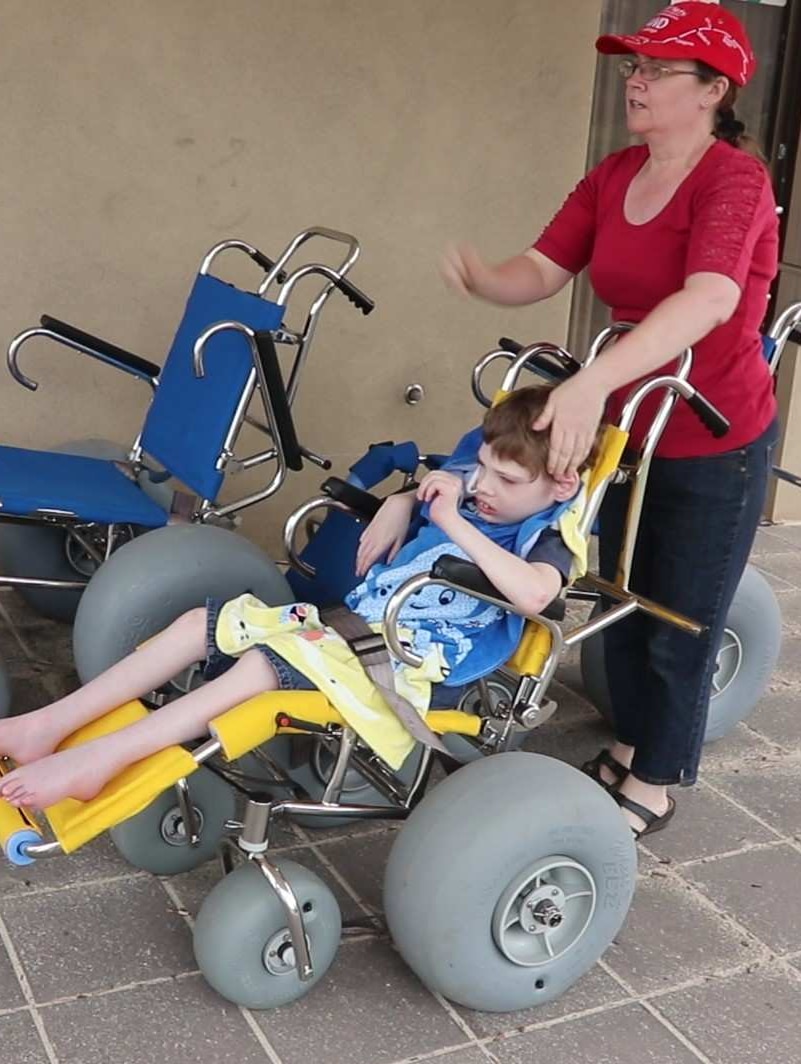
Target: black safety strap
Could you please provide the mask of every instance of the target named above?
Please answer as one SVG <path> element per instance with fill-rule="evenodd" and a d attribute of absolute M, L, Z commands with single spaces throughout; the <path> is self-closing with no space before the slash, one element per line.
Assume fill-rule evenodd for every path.
<path fill-rule="evenodd" d="M 383 636 L 374 632 L 362 617 L 345 606 L 337 606 L 321 610 L 322 622 L 334 629 L 347 643 L 371 681 L 383 696 L 408 732 L 418 741 L 442 753 L 449 753 L 439 737 L 428 727 L 413 705 L 396 691 L 392 664 Z"/>

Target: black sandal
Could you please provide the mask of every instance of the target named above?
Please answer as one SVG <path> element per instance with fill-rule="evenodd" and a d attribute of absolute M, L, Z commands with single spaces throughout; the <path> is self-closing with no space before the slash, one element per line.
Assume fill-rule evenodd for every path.
<path fill-rule="evenodd" d="M 668 808 L 664 814 L 659 815 L 652 810 L 616 791 L 612 795 L 621 808 L 625 809 L 640 818 L 646 826 L 639 830 L 631 826 L 636 841 L 643 836 L 661 830 L 669 823 L 675 812 L 677 802 L 668 794 Z"/>
<path fill-rule="evenodd" d="M 629 773 L 629 769 L 615 758 L 611 754 L 607 748 L 603 748 L 595 757 L 582 764 L 581 771 L 607 790 L 617 787 Z M 615 777 L 613 781 L 607 782 L 601 775 L 601 766 L 607 768 Z"/>

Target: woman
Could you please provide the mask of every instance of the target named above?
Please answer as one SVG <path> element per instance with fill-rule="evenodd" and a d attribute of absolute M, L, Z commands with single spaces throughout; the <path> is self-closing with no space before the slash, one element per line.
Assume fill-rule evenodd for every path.
<path fill-rule="evenodd" d="M 692 346 L 696 355 L 691 380 L 732 422 L 726 438 L 714 440 L 683 402 L 675 408 L 652 463 L 632 573 L 632 589 L 709 626 L 697 639 L 665 624 L 635 616 L 605 630 L 606 664 L 616 726 L 616 742 L 582 767 L 614 793 L 636 836 L 665 827 L 676 808 L 666 786 L 696 781 L 716 655 L 726 616 L 749 553 L 764 502 L 771 452 L 777 438 L 775 399 L 758 336 L 778 258 L 778 228 L 769 177 L 762 158 L 734 114 L 735 97 L 757 65 L 745 29 L 733 15 L 714 4 L 692 0 L 666 7 L 635 35 L 600 37 L 595 46 L 603 53 L 620 54 L 628 128 L 642 143 L 609 156 L 581 182 L 531 249 L 496 266 L 487 266 L 469 246 L 450 250 L 442 267 L 446 281 L 456 289 L 502 305 L 530 304 L 554 295 L 587 265 L 596 294 L 611 308 L 613 320 L 635 322 L 637 326 L 587 369 L 557 388 L 536 427 L 550 426 L 549 470 L 557 476 L 573 469 L 585 455 L 604 410 L 614 419 L 632 386 Z M 613 580 L 629 488 L 610 488 L 601 516 L 600 565 L 602 575 Z M 661 396 L 653 395 L 635 424 L 631 444 L 639 445 Z"/>

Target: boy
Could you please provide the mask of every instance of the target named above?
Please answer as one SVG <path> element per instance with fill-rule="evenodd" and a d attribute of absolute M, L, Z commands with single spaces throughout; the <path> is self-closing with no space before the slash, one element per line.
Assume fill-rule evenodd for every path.
<path fill-rule="evenodd" d="M 0 722 L 0 751 L 19 765 L 0 782 L 0 796 L 13 805 L 45 808 L 68 796 L 87 801 L 125 767 L 165 747 L 204 737 L 213 717 L 267 690 L 320 687 L 346 716 L 347 696 L 332 677 L 320 645 L 340 638 L 320 622 L 314 606 L 266 607 L 250 596 L 191 610 L 146 644 L 77 691 L 33 713 Z M 548 434 L 531 428 L 547 403 L 548 388 L 521 388 L 487 413 L 482 427 L 465 436 L 443 469 L 426 474 L 416 491 L 389 496 L 362 535 L 356 559 L 356 574 L 367 578 L 348 597 L 348 605 L 365 620 L 378 625 L 391 592 L 410 575 L 428 571 L 435 558 L 446 552 L 471 559 L 522 614 L 536 615 L 558 594 L 577 560 L 583 566 L 583 549 L 568 535 L 579 509 L 580 480 L 576 473 L 555 480 L 546 473 Z M 401 620 L 418 654 L 424 657 L 424 701 L 420 707 L 458 704 L 459 687 L 497 667 L 513 653 L 522 632 L 523 619 L 448 588 L 436 587 L 409 602 Z M 156 689 L 185 668 L 201 660 L 206 662 L 206 684 L 121 731 L 61 752 L 53 752 L 68 735 L 117 706 Z M 395 675 L 397 689 L 409 698 L 417 672 L 397 664 Z M 404 545 L 418 501 L 422 504 L 420 528 Z M 393 765 L 405 754 L 376 750 Z M 338 662 L 348 647 L 340 639 Z"/>

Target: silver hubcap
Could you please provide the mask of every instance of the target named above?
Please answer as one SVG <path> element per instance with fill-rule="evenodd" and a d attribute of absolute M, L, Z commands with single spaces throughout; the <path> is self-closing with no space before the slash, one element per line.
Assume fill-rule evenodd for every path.
<path fill-rule="evenodd" d="M 272 937 L 264 948 L 263 962 L 267 970 L 274 975 L 282 975 L 294 971 L 296 967 L 295 953 L 291 943 L 291 936 L 289 930 L 285 928 Z"/>
<path fill-rule="evenodd" d="M 506 889 L 496 905 L 492 923 L 493 936 L 497 946 L 510 961 L 521 966 L 532 967 L 546 964 L 563 955 L 577 943 L 591 922 L 597 902 L 597 893 L 594 878 L 583 865 L 566 857 L 554 856 L 539 861 L 525 869 Z"/>
<path fill-rule="evenodd" d="M 168 845 L 180 847 L 188 845 L 189 841 L 186 832 L 184 819 L 178 806 L 174 806 L 163 816 L 160 827 L 160 833 L 162 838 Z M 194 806 L 194 814 L 196 818 L 198 836 L 202 835 L 203 823 L 203 815 L 200 809 Z"/>
<path fill-rule="evenodd" d="M 720 695 L 732 684 L 740 670 L 743 658 L 743 646 L 741 640 L 733 630 L 726 628 L 724 632 L 716 659 L 715 669 L 712 680 L 712 699 Z"/>

